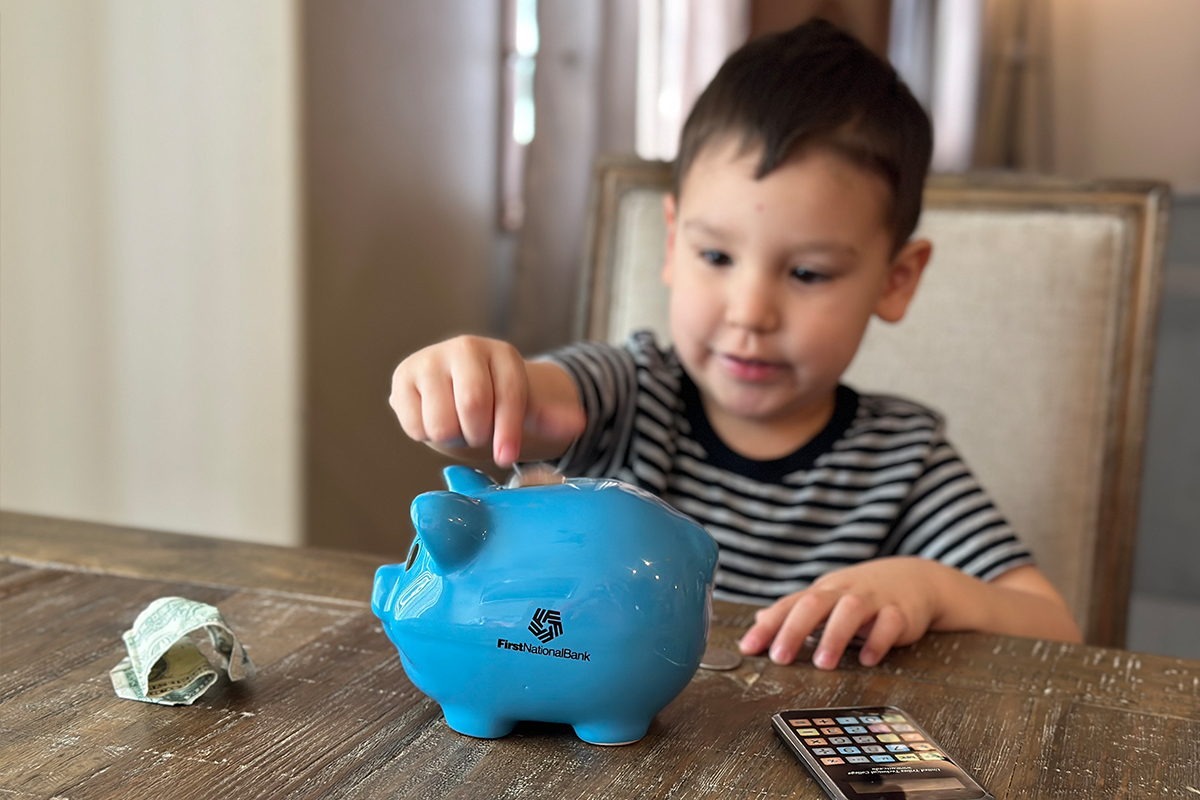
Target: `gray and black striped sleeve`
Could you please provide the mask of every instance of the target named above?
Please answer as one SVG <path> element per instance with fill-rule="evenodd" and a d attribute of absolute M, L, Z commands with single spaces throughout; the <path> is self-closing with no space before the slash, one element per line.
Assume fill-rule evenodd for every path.
<path fill-rule="evenodd" d="M 984 580 L 991 580 L 1016 567 L 1034 563 L 1031 552 L 1019 539 L 963 460 L 946 439 L 939 423 L 930 444 L 921 475 L 914 482 L 888 539 L 883 555 L 914 555 L 935 560 Z"/>
<path fill-rule="evenodd" d="M 558 468 L 567 475 L 593 477 L 614 476 L 626 460 L 633 433 L 637 404 L 638 383 L 633 355 L 626 348 L 619 348 L 600 342 L 581 342 L 553 352 L 542 357 L 561 366 L 573 380 L 580 397 L 587 419 L 586 427 L 559 462 Z"/>

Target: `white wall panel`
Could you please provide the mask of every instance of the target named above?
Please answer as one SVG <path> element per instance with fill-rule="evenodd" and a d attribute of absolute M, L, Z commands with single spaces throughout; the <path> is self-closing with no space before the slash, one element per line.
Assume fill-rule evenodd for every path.
<path fill-rule="evenodd" d="M 288 0 L 158 3 L 147 0 L 3 0 L 0 45 L 0 501 L 8 509 L 280 543 L 299 542 L 299 379 L 295 8 Z"/>

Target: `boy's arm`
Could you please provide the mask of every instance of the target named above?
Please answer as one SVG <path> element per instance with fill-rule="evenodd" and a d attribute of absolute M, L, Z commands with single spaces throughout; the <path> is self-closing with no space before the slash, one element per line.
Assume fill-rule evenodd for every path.
<path fill-rule="evenodd" d="M 572 378 L 553 362 L 526 362 L 512 345 L 501 341 L 472 336 L 461 336 L 423 349 L 405 359 L 394 371 L 389 402 L 408 436 L 452 457 L 468 461 L 492 458 L 498 466 L 507 467 L 519 460 L 526 461 L 554 459 L 564 454 L 585 424 L 584 414 Z"/>
<path fill-rule="evenodd" d="M 934 630 L 970 630 L 1061 641 L 1082 642 L 1080 631 L 1061 596 L 1045 576 L 1032 564 L 1012 569 L 987 583 L 952 569 L 943 592 L 941 614 L 930 628 Z"/>
<path fill-rule="evenodd" d="M 769 648 L 771 660 L 789 664 L 803 645 L 805 638 L 824 623 L 824 631 L 812 658 L 816 667 L 833 670 L 855 633 L 867 637 L 858 657 L 864 665 L 876 665 L 892 647 L 914 643 L 929 630 L 968 630 L 1078 642 L 1082 639 L 1065 603 L 1044 576 L 1032 565 L 1019 566 L 988 583 L 934 560 L 910 556 L 898 556 L 872 560 L 823 575 L 808 589 L 783 598 L 756 614 L 755 623 L 741 639 L 741 651 L 752 655 Z"/>

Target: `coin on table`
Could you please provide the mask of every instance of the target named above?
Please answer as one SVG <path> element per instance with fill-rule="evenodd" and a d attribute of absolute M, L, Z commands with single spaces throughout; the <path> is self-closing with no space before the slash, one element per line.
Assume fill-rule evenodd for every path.
<path fill-rule="evenodd" d="M 740 654 L 729 650 L 710 647 L 704 652 L 700 664 L 701 668 L 712 670 L 730 670 L 735 669 L 743 662 Z"/>

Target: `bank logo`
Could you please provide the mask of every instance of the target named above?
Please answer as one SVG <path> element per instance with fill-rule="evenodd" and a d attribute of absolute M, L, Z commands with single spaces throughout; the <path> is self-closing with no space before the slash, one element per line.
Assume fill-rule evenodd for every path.
<path fill-rule="evenodd" d="M 527 629 L 544 644 L 549 642 L 563 633 L 563 628 L 560 611 L 555 610 L 539 608 L 534 611 L 532 620 Z"/>

